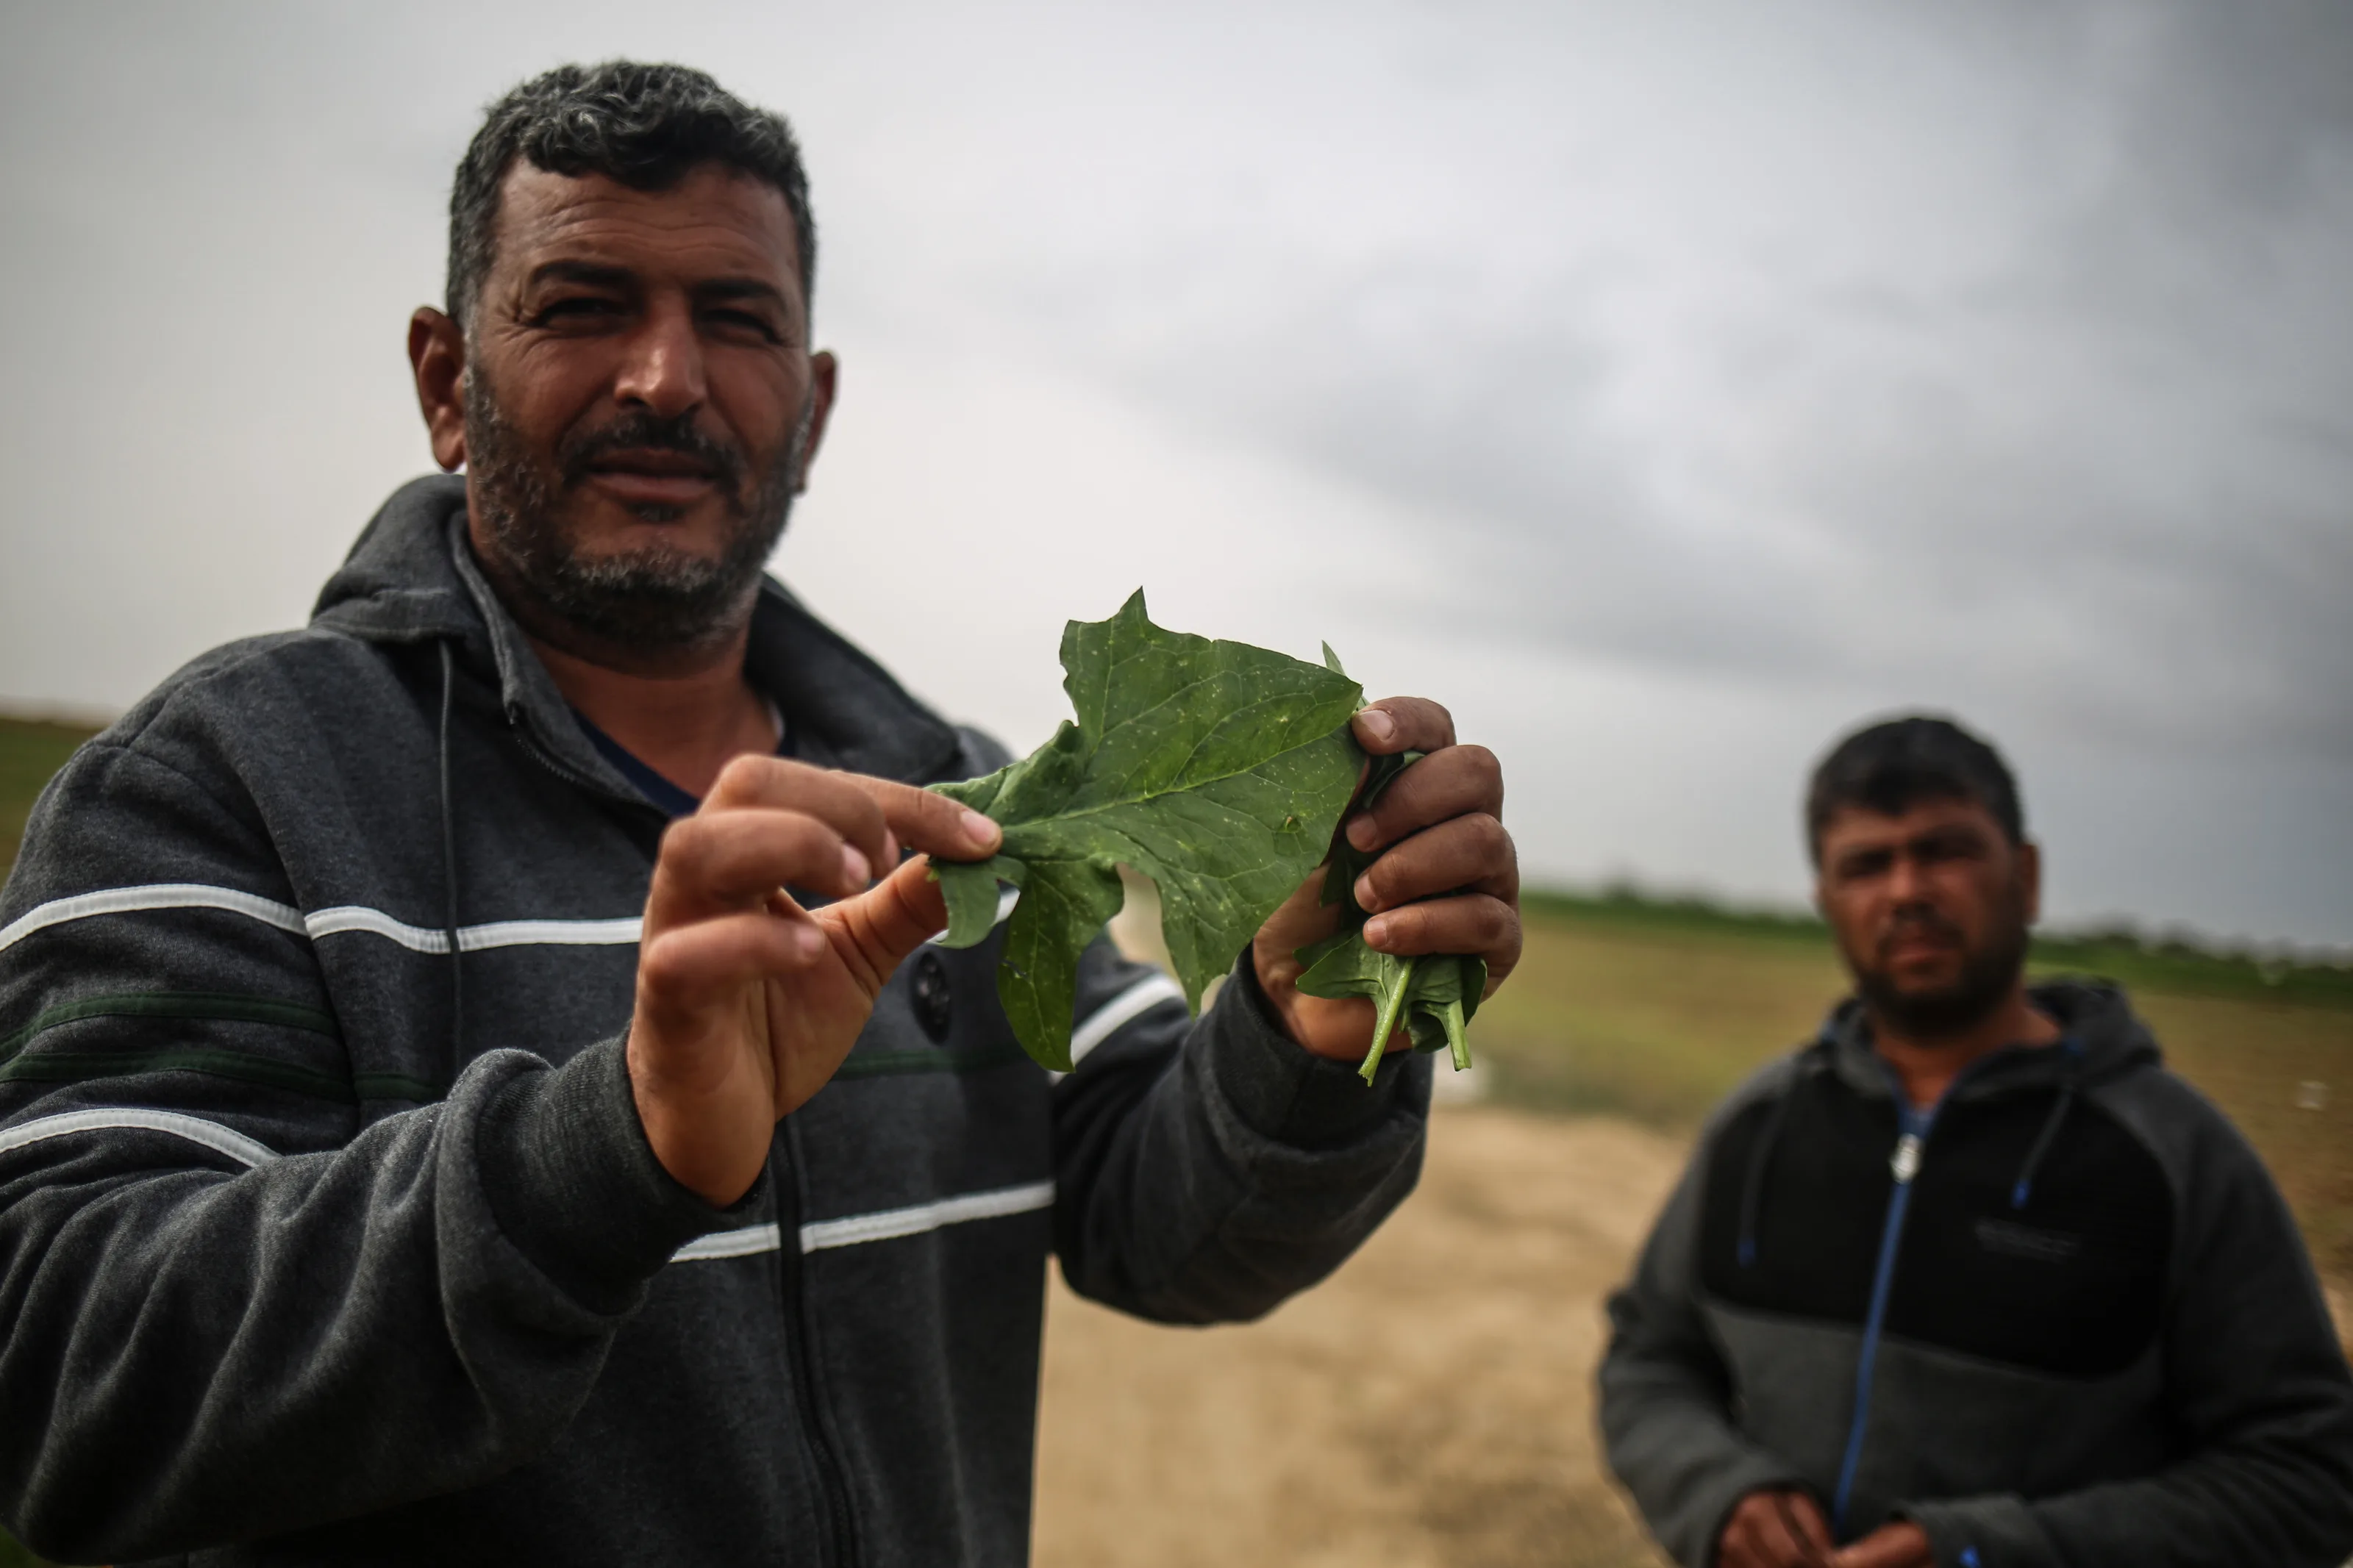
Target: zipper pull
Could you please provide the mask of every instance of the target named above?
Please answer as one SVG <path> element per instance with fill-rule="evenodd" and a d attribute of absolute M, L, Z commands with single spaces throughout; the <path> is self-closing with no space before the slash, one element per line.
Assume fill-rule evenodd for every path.
<path fill-rule="evenodd" d="M 1908 1185 L 1918 1173 L 1922 1158 L 1923 1140 L 1917 1133 L 1905 1131 L 1899 1139 L 1890 1162 L 1892 1174 L 1897 1185 Z"/>

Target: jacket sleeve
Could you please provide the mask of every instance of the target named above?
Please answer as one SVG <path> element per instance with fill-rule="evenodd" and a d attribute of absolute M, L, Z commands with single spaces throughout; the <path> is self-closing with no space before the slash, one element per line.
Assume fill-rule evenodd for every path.
<path fill-rule="evenodd" d="M 1609 1467 L 1632 1496 L 1656 1539 L 1678 1562 L 1693 1568 L 1709 1568 L 1725 1521 L 1741 1499 L 1757 1489 L 1806 1485 L 1797 1470 L 1751 1442 L 1733 1422 L 1731 1376 L 1705 1327 L 1697 1295 L 1699 1220 L 1707 1145 L 1704 1141 L 1656 1223 L 1630 1280 L 1608 1302 L 1612 1334 L 1598 1373 L 1600 1425 Z"/>
<path fill-rule="evenodd" d="M 1914 1503 L 1901 1509 L 1928 1532 L 1938 1564 L 2036 1565 L 2128 1563 L 2157 1568 L 2334 1568 L 2353 1553 L 2353 1380 L 2294 1219 L 2253 1149 L 2210 1107 L 2176 1084 L 2180 1098 L 2195 1101 L 2195 1134 L 2181 1152 L 2181 1260 L 2163 1339 L 2166 1415 L 2182 1458 L 2151 1476 L 2030 1501 L 2015 1495 Z"/>
<path fill-rule="evenodd" d="M 1427 1056 L 1392 1053 L 1368 1089 L 1352 1066 L 1318 1059 L 1282 1033 L 1245 953 L 1198 1023 L 1188 1023 L 1181 991 L 1158 971 L 1123 960 L 1104 940 L 1082 959 L 1076 1045 L 1091 1047 L 1053 1093 L 1057 1181 L 1056 1246 L 1067 1282 L 1081 1294 L 1145 1318 L 1186 1324 L 1254 1319 L 1336 1268 L 1411 1190 L 1420 1171 L 1430 1077 Z"/>
<path fill-rule="evenodd" d="M 0 1514 L 36 1551 L 75 1563 L 148 1557 L 290 1530 L 480 1482 L 531 1457 L 554 1436 L 589 1393 L 610 1340 L 678 1245 L 728 1220 L 668 1178 L 638 1130 L 618 1041 L 592 1046 L 560 1068 L 522 1051 L 496 1051 L 471 1063 L 438 1103 L 366 1116 L 290 884 L 248 797 L 119 738 L 87 746 L 44 795 L 0 908 Z"/>

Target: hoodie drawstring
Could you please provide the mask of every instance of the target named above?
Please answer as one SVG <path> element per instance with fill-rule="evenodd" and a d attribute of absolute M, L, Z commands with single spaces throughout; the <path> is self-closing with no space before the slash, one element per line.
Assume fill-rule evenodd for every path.
<path fill-rule="evenodd" d="M 2022 1210 L 2030 1200 L 2033 1177 L 2068 1114 L 2078 1091 L 2084 1063 L 2084 1053 L 2081 1045 L 2071 1035 L 2061 1042 L 2067 1062 L 2066 1073 L 2053 1108 L 2035 1140 L 2013 1185 L 2010 1205 L 2013 1211 Z"/>
<path fill-rule="evenodd" d="M 459 935 L 459 901 L 451 780 L 449 734 L 454 687 L 454 660 L 449 640 L 439 641 L 441 691 L 438 733 L 439 813 L 445 875 L 445 921 L 452 1014 L 450 1028 L 452 1082 L 462 1053 L 463 992 Z"/>

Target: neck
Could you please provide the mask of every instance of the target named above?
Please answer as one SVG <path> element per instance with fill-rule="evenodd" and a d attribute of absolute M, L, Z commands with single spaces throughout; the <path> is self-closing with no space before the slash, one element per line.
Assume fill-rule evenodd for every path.
<path fill-rule="evenodd" d="M 2030 1001 L 2021 977 L 2003 1002 L 1980 1020 L 1953 1031 L 1926 1034 L 1907 1031 L 1873 1010 L 1870 1014 L 1874 1050 L 1895 1072 L 1912 1106 L 1924 1111 L 1936 1105 L 1957 1075 L 1978 1059 L 2010 1046 L 2048 1046 L 2063 1037 L 2059 1025 Z"/>
<path fill-rule="evenodd" d="M 748 626 L 704 658 L 688 666 L 667 661 L 656 671 L 616 668 L 525 632 L 566 702 L 660 775 L 698 798 L 707 795 L 726 763 L 741 753 L 773 754 L 780 740 L 769 706 L 743 674 Z"/>
<path fill-rule="evenodd" d="M 737 611 L 691 645 L 654 649 L 628 646 L 584 630 L 554 613 L 506 568 L 496 552 L 483 548 L 479 523 L 469 518 L 473 556 L 568 704 L 652 770 L 698 799 L 707 795 L 726 763 L 742 753 L 773 754 L 781 741 L 771 710 L 743 672 L 757 586 L 745 594 Z"/>

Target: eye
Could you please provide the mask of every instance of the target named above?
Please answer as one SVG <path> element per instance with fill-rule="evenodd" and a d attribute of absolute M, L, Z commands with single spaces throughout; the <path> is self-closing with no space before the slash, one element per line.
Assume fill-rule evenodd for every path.
<path fill-rule="evenodd" d="M 1842 879 L 1850 881 L 1860 880 L 1885 873 L 1892 862 L 1892 855 L 1887 850 L 1871 850 L 1842 858 L 1838 864 L 1838 871 Z"/>
<path fill-rule="evenodd" d="M 551 301 L 542 307 L 533 320 L 533 325 L 561 325 L 568 322 L 584 323 L 610 319 L 620 312 L 621 307 L 617 300 L 599 296 L 568 296 Z"/>
<path fill-rule="evenodd" d="M 706 311 L 705 319 L 716 327 L 733 333 L 746 333 L 770 343 L 782 342 L 782 335 L 765 317 L 750 310 L 728 309 L 717 309 Z"/>
<path fill-rule="evenodd" d="M 1974 858 L 1981 847 L 1974 836 L 1960 834 L 1932 836 L 1916 846 L 1915 853 L 1923 863 L 1938 863 Z"/>

